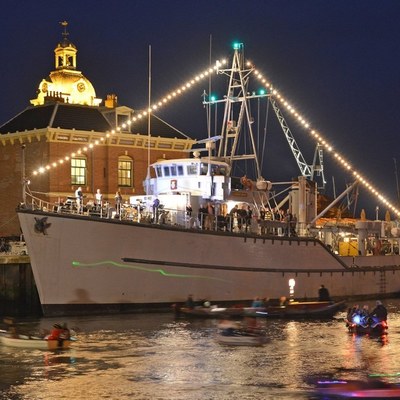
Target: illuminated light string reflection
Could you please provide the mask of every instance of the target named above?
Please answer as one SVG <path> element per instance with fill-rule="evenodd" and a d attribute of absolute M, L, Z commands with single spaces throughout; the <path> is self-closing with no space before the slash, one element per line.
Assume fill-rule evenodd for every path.
<path fill-rule="evenodd" d="M 146 272 L 157 273 L 163 276 L 172 278 L 193 279 L 213 280 L 225 282 L 231 282 L 224 279 L 213 277 L 197 275 L 178 274 L 170 273 L 162 269 L 156 269 L 148 268 L 136 265 L 123 264 L 112 261 L 101 261 L 94 263 L 82 263 L 78 261 L 72 261 L 72 267 L 90 268 L 103 266 L 108 265 L 112 265 L 119 268 L 132 269 Z"/>
<path fill-rule="evenodd" d="M 283 95 L 279 91 L 275 89 L 273 84 L 266 79 L 260 71 L 255 68 L 254 64 L 247 62 L 247 66 L 251 69 L 255 76 L 273 97 L 277 99 L 290 113 L 304 129 L 308 130 L 309 134 L 329 153 L 330 153 L 343 169 L 352 174 L 357 181 L 361 184 L 383 204 L 395 214 L 400 217 L 400 210 L 390 202 L 377 190 L 373 184 L 363 177 L 361 173 L 352 167 L 351 163 L 345 159 L 342 155 L 335 151 L 333 146 L 318 132 L 311 128 L 309 122 L 301 115 L 297 111 Z M 169 93 L 160 100 L 152 105 L 145 111 L 139 113 L 130 120 L 105 135 L 105 138 L 96 141 L 59 160 L 33 171 L 34 176 L 61 165 L 70 160 L 70 158 L 93 149 L 95 145 L 103 144 L 106 139 L 130 125 L 141 119 L 156 110 L 164 106 L 191 88 L 197 83 L 208 77 L 212 73 L 217 72 L 221 66 L 228 62 L 224 60 L 221 62 L 217 61 L 215 65 L 194 76 L 185 83 Z"/>

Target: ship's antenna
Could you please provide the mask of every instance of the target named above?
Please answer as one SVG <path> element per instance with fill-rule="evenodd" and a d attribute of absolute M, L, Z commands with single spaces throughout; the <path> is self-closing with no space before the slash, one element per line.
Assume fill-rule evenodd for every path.
<path fill-rule="evenodd" d="M 151 45 L 149 45 L 149 56 L 148 54 L 149 61 L 148 82 L 148 157 L 147 178 L 147 186 L 149 185 L 150 175 L 150 148 L 151 128 L 151 111 L 150 113 L 151 105 Z"/>
<path fill-rule="evenodd" d="M 397 199 L 399 206 L 400 204 L 400 194 L 399 181 L 398 177 L 397 162 L 396 158 L 393 158 L 394 164 L 394 170 L 396 181 L 397 195 Z"/>
<path fill-rule="evenodd" d="M 211 103 L 209 103 L 208 106 L 208 139 L 210 139 L 211 135 Z M 209 65 L 211 69 L 212 57 L 212 36 L 210 33 L 209 44 Z M 210 99 L 212 87 L 211 80 L 211 73 L 209 76 L 209 81 L 208 96 Z"/>
<path fill-rule="evenodd" d="M 211 137 L 211 119 L 212 115 L 211 108 L 211 103 L 209 103 L 209 111 L 208 132 L 208 139 L 212 138 Z M 211 176 L 211 146 L 208 150 L 208 164 L 207 175 Z M 211 69 L 212 57 L 212 36 L 210 33 L 209 50 L 209 63 Z M 211 96 L 212 84 L 211 77 L 211 73 L 209 76 L 209 97 Z M 211 143 L 211 142 L 207 143 L 210 147 Z"/>

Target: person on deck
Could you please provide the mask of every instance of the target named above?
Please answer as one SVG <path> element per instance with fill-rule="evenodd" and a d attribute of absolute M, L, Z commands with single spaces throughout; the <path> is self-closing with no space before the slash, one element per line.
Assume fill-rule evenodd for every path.
<path fill-rule="evenodd" d="M 102 199 L 103 195 L 101 193 L 100 189 L 97 189 L 95 196 L 95 203 L 97 210 L 100 210 L 102 207 Z"/>
<path fill-rule="evenodd" d="M 122 204 L 122 201 L 123 199 L 120 191 L 118 190 L 115 195 L 115 206 L 117 215 L 120 216 Z"/>
<path fill-rule="evenodd" d="M 155 198 L 152 205 L 153 218 L 153 222 L 156 224 L 158 224 L 159 220 L 159 216 L 160 200 L 157 198 Z"/>
<path fill-rule="evenodd" d="M 319 296 L 319 301 L 331 301 L 330 295 L 328 289 L 323 285 L 321 285 L 318 292 Z"/>
<path fill-rule="evenodd" d="M 82 187 L 78 187 L 75 192 L 75 196 L 77 208 L 78 213 L 82 213 L 83 211 L 83 196 Z"/>

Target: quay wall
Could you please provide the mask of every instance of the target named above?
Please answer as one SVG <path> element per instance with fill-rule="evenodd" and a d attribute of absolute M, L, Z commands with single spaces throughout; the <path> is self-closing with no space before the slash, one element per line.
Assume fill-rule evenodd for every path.
<path fill-rule="evenodd" d="M 30 316 L 42 314 L 40 302 L 31 267 L 29 256 L 25 255 L 0 255 L 0 316 Z"/>

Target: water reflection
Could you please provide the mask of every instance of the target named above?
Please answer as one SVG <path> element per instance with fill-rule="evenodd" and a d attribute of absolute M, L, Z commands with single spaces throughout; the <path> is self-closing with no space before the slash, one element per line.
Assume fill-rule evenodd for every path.
<path fill-rule="evenodd" d="M 174 320 L 173 316 L 166 314 L 132 315 L 78 318 L 67 320 L 69 326 L 78 330 L 78 340 L 70 350 L 56 352 L 16 349 L 0 346 L 0 381 L 1 399 L 35 400 L 40 399 L 154 399 L 213 399 L 217 400 L 234 399 L 314 399 L 316 382 L 322 379 L 366 380 L 370 374 L 383 375 L 386 381 L 398 382 L 400 348 L 399 344 L 400 320 L 398 302 L 393 301 L 389 323 L 389 334 L 384 338 L 373 338 L 348 334 L 341 315 L 337 319 L 329 321 L 296 321 L 264 320 L 265 329 L 270 340 L 265 346 L 258 348 L 221 346 L 214 339 L 217 322 L 210 320 Z M 55 322 L 52 318 L 29 322 L 30 329 L 37 330 L 49 328 Z"/>

